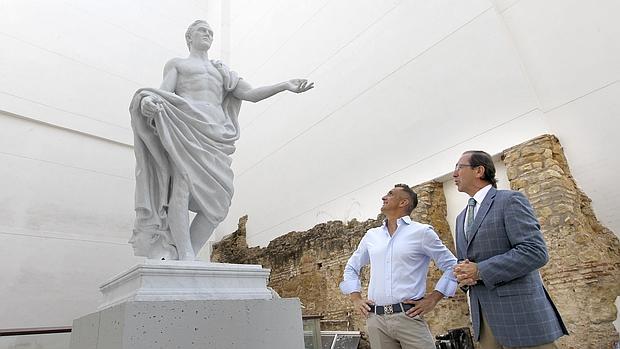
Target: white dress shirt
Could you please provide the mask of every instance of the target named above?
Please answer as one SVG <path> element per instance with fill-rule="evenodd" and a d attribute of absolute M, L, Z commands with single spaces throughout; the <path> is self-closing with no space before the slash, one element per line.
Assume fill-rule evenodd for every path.
<path fill-rule="evenodd" d="M 397 219 L 397 229 L 391 237 L 385 222 L 379 227 L 368 230 L 347 263 L 344 272 L 344 279 L 340 284 L 341 291 L 345 294 L 361 291 L 360 273 L 363 266 L 371 264 L 368 298 L 378 305 L 385 305 L 398 303 L 405 300 L 422 298 L 425 294 L 428 269 L 431 258 L 444 273 L 434 288 L 445 296 L 453 296 L 457 288 L 457 282 L 451 270 L 457 261 L 453 254 L 447 249 L 431 226 L 413 221 L 407 215 Z"/>
<path fill-rule="evenodd" d="M 474 208 L 474 220 L 476 216 L 479 208 L 480 208 L 482 202 L 486 196 L 492 186 L 491 184 L 488 185 L 482 188 L 477 192 L 475 193 L 473 197 L 476 200 L 476 204 Z M 467 210 L 464 212 L 466 212 L 463 229 L 464 232 L 467 233 L 465 230 L 467 229 Z"/>

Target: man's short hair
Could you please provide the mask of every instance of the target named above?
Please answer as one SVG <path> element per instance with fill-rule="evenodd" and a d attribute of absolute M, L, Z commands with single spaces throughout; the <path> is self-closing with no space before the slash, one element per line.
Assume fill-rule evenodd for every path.
<path fill-rule="evenodd" d="M 202 23 L 209 25 L 205 20 L 196 20 L 189 26 L 185 34 L 186 43 L 189 50 L 191 50 L 191 42 L 190 44 L 191 39 L 191 35 L 193 32 L 195 27 L 200 24 L 204 24 Z"/>
<path fill-rule="evenodd" d="M 486 181 L 491 184 L 495 188 L 497 188 L 496 170 L 491 155 L 483 151 L 477 150 L 465 151 L 464 154 L 470 154 L 469 164 L 473 167 L 482 166 L 485 168 L 484 174 L 482 179 Z"/>
<path fill-rule="evenodd" d="M 393 187 L 397 188 L 401 188 L 409 197 L 409 204 L 407 207 L 407 214 L 409 214 L 410 215 L 412 211 L 416 208 L 418 203 L 417 194 L 406 184 L 399 183 L 401 184 L 397 184 Z"/>

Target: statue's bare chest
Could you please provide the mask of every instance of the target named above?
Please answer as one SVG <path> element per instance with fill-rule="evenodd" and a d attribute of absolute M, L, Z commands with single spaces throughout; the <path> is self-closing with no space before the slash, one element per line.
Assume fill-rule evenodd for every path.
<path fill-rule="evenodd" d="M 223 81 L 222 77 L 219 71 L 209 62 L 205 62 L 197 60 L 187 60 L 189 61 L 182 62 L 177 68 L 181 79 L 191 79 L 189 80 L 197 79 L 204 80 L 209 83 L 221 85 Z"/>

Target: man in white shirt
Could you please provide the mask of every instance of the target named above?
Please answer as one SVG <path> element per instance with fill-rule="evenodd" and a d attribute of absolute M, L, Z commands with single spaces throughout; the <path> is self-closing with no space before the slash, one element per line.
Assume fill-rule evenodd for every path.
<path fill-rule="evenodd" d="M 456 263 L 456 258 L 445 246 L 431 226 L 412 221 L 409 215 L 417 205 L 417 196 L 406 184 L 398 184 L 382 198 L 383 204 L 381 210 L 386 218 L 382 226 L 370 229 L 361 240 L 358 247 L 348 261 L 344 271 L 344 278 L 339 287 L 344 294 L 349 294 L 356 310 L 366 317 L 369 338 L 372 349 L 392 349 L 435 348 L 434 341 L 423 315 L 431 311 L 441 298 L 454 296 L 457 286 L 457 281 L 453 274 L 452 268 Z M 426 284 L 429 263 L 431 258 L 444 273 L 431 294 L 425 296 Z M 360 276 L 362 266 L 371 264 L 370 279 L 367 299 L 362 298 Z"/>

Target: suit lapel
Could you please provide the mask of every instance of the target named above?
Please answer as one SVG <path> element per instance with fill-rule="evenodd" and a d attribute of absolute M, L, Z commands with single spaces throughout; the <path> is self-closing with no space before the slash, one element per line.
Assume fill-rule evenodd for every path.
<path fill-rule="evenodd" d="M 469 247 L 470 242 L 473 240 L 481 224 L 488 212 L 490 207 L 494 200 L 497 191 L 495 188 L 491 187 L 481 204 L 480 208 L 479 208 L 474 221 L 471 234 L 468 231 L 469 240 L 468 238 L 467 246 Z"/>

